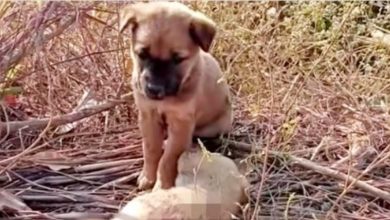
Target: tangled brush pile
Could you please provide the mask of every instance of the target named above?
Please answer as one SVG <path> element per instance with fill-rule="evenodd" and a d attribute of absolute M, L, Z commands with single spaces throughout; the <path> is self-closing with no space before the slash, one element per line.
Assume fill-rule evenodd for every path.
<path fill-rule="evenodd" d="M 309 2 L 296 3 L 274 2 L 270 3 L 252 2 L 189 2 L 190 6 L 207 14 L 218 24 L 219 31 L 211 52 L 217 57 L 235 96 L 235 126 L 228 142 L 235 147 L 232 151 L 237 157 L 244 158 L 251 164 L 251 202 L 244 208 L 243 219 L 367 219 L 387 219 L 390 207 L 388 156 L 390 152 L 389 126 L 390 78 L 389 72 L 390 16 L 388 6 L 379 7 L 366 2 Z M 142 164 L 139 133 L 136 121 L 136 116 L 128 80 L 132 63 L 128 59 L 128 36 L 120 36 L 112 22 L 123 3 L 107 2 L 5 2 L 0 2 L 0 100 L 0 188 L 0 219 L 33 219 L 76 218 L 87 212 L 100 216 L 107 216 L 136 195 L 135 180 Z"/>

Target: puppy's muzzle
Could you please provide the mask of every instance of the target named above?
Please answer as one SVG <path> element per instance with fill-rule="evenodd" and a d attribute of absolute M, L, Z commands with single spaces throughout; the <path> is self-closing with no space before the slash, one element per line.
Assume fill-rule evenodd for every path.
<path fill-rule="evenodd" d="M 165 89 L 163 85 L 154 84 L 150 83 L 146 83 L 146 87 L 145 89 L 146 95 L 150 98 L 154 99 L 159 100 L 163 98 L 164 98 L 165 94 Z"/>
<path fill-rule="evenodd" d="M 177 64 L 173 61 L 169 59 L 165 60 L 150 57 L 147 59 L 143 59 L 141 62 L 141 67 L 142 75 L 144 83 L 143 85 L 143 89 L 147 97 L 151 99 L 160 100 L 168 96 L 174 96 L 178 93 L 181 81 L 181 76 L 179 68 Z"/>
<path fill-rule="evenodd" d="M 178 93 L 180 85 L 180 77 L 179 73 L 171 72 L 167 72 L 170 74 L 164 74 L 160 72 L 159 73 L 151 74 L 146 73 L 144 76 L 144 89 L 145 93 L 148 98 L 156 100 L 160 100 L 168 96 L 174 96 Z"/>

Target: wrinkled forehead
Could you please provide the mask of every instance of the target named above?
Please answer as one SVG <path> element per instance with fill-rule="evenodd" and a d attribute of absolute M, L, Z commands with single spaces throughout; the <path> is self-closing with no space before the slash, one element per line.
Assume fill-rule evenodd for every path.
<path fill-rule="evenodd" d="M 139 22 L 134 38 L 134 49 L 140 48 L 148 48 L 151 56 L 158 58 L 165 59 L 169 59 L 173 53 L 177 53 L 183 56 L 188 56 L 194 48 L 194 44 L 190 37 L 189 28 L 189 23 L 188 19 L 176 17 L 169 17 L 157 16 L 150 19 L 146 19 Z"/>

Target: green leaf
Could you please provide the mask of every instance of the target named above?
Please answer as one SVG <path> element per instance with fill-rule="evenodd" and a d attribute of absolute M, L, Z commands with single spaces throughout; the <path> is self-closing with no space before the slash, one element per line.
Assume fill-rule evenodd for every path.
<path fill-rule="evenodd" d="M 22 87 L 10 87 L 3 90 L 0 90 L 0 97 L 1 97 L 12 94 L 14 95 L 18 95 L 18 94 L 22 93 L 23 90 Z"/>

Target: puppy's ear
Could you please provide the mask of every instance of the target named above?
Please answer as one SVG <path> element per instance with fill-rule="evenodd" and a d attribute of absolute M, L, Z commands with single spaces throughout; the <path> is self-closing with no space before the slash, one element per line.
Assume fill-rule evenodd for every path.
<path fill-rule="evenodd" d="M 119 32 L 122 33 L 127 27 L 134 28 L 137 24 L 136 25 L 137 21 L 136 17 L 137 15 L 137 6 L 134 4 L 124 6 L 120 11 L 119 16 Z"/>
<path fill-rule="evenodd" d="M 216 34 L 216 27 L 215 23 L 204 15 L 196 11 L 193 15 L 192 21 L 190 22 L 189 31 L 191 37 L 194 42 L 200 46 L 200 48 L 206 52 L 208 52 L 210 48 L 212 42 Z"/>

